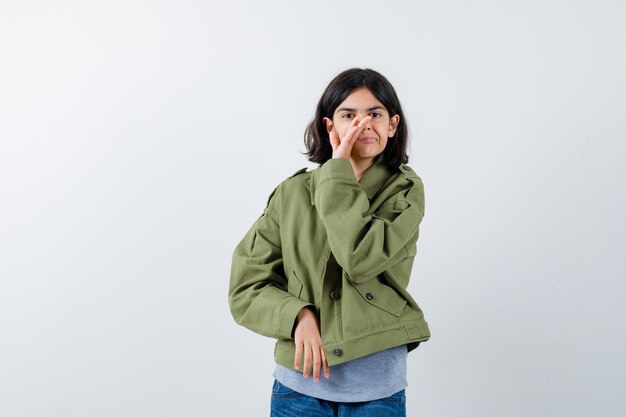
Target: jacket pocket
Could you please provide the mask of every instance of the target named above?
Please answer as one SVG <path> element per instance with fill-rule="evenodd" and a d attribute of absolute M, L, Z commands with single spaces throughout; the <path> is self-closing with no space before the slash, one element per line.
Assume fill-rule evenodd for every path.
<path fill-rule="evenodd" d="M 401 315 L 407 303 L 407 301 L 391 287 L 380 282 L 376 279 L 373 279 L 367 282 L 358 284 L 351 282 L 361 296 L 366 302 L 379 308 L 397 317 Z"/>
<path fill-rule="evenodd" d="M 292 273 L 288 280 L 288 292 L 296 297 L 300 298 L 302 293 L 303 285 L 299 278 L 297 276 L 294 270 Z"/>

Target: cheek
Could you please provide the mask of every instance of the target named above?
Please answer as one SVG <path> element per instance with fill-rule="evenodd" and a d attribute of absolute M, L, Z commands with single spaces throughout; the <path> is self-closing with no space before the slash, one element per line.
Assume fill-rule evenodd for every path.
<path fill-rule="evenodd" d="M 386 131 L 389 129 L 390 125 L 390 123 L 388 119 L 387 120 L 383 119 L 378 119 L 374 124 L 376 128 L 376 130 L 381 131 Z"/>
<path fill-rule="evenodd" d="M 380 124 L 382 125 L 376 127 L 378 128 L 376 129 L 380 137 L 382 137 L 387 138 L 391 132 L 389 124 Z"/>

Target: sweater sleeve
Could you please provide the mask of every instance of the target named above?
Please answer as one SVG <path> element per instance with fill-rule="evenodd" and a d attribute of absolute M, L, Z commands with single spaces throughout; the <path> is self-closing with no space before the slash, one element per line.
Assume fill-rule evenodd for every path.
<path fill-rule="evenodd" d="M 338 262 L 347 273 L 350 279 L 356 283 L 366 282 L 409 256 L 409 249 L 417 240 L 419 233 L 419 226 L 424 214 L 424 203 L 423 184 L 417 175 L 412 176 L 407 187 L 390 196 L 374 213 L 369 214 L 370 206 L 369 200 L 357 181 L 350 163 L 347 159 L 330 159 L 321 168 L 320 177 L 315 189 L 315 205 L 327 231 L 329 245 Z"/>
<path fill-rule="evenodd" d="M 252 226 L 234 250 L 231 269 L 229 292 L 229 306 L 235 321 L 255 332 L 269 337 L 291 339 L 295 319 L 299 311 L 310 304 L 294 296 L 287 291 L 287 281 L 283 267 L 278 210 L 274 209 L 279 199 L 279 187 L 272 194 L 263 214 Z"/>

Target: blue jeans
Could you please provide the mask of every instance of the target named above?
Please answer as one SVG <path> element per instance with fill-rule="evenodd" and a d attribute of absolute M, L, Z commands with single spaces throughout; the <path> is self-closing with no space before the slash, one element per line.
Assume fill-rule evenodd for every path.
<path fill-rule="evenodd" d="M 389 397 L 365 402 L 336 402 L 318 399 L 294 391 L 275 380 L 271 398 L 271 417 L 306 417 L 310 416 L 321 417 L 350 417 L 354 416 L 363 417 L 406 417 L 406 404 L 405 391 L 401 390 Z"/>

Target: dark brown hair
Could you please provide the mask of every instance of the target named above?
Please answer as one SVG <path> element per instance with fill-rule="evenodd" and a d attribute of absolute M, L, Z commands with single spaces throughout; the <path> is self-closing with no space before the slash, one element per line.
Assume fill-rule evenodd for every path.
<path fill-rule="evenodd" d="M 332 149 L 324 121 L 324 116 L 332 119 L 336 108 L 356 89 L 365 87 L 384 105 L 390 116 L 399 115 L 400 119 L 393 140 L 388 141 L 384 150 L 378 157 L 388 166 L 393 169 L 399 168 L 400 164 L 408 162 L 408 129 L 400 103 L 394 88 L 384 76 L 371 69 L 352 68 L 342 72 L 331 81 L 318 102 L 314 118 L 305 130 L 304 140 L 307 150 L 306 154 L 309 161 L 321 164 L 332 158 Z"/>

